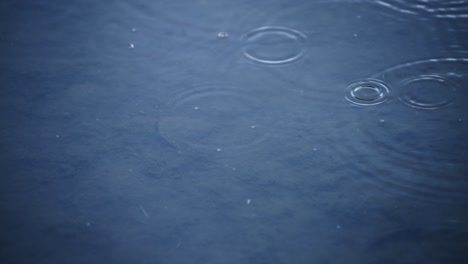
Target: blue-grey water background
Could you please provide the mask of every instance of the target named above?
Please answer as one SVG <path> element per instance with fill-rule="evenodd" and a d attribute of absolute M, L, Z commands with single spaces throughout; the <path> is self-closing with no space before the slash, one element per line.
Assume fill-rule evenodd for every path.
<path fill-rule="evenodd" d="M 0 2 L 0 263 L 269 263 L 336 263 L 468 263 L 468 11 L 468 1 L 402 0 L 228 1 L 224 0 L 46 1 L 4 1 Z"/>

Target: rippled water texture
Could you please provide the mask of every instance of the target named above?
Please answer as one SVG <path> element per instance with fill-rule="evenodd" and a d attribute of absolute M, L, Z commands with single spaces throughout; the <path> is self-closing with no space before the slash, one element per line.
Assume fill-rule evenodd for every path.
<path fill-rule="evenodd" d="M 255 180 L 262 182 L 278 181 L 280 185 L 290 188 L 336 185 L 343 181 L 351 184 L 340 187 L 341 194 L 350 198 L 359 193 L 371 199 L 385 194 L 396 199 L 405 199 L 409 201 L 461 206 L 468 204 L 468 172 L 466 166 L 468 149 L 467 106 L 468 60 L 464 55 L 467 47 L 460 41 L 460 34 L 465 31 L 466 5 L 460 1 L 379 1 L 373 2 L 349 1 L 343 8 L 338 1 L 318 3 L 314 6 L 285 6 L 279 13 L 265 20 L 257 18 L 230 31 L 222 26 L 217 34 L 219 45 L 214 47 L 218 52 L 229 51 L 217 68 L 225 74 L 226 84 L 211 86 L 188 86 L 170 97 L 158 123 L 158 133 L 182 152 L 202 153 L 232 169 L 241 167 L 256 173 Z M 236 175 L 242 179 L 252 179 L 243 175 Z M 241 82 L 242 77 L 254 83 Z M 388 246 L 377 243 L 384 250 Z M 220 77 L 213 80 L 221 84 Z M 272 172 L 286 173 L 280 176 Z M 399 243 L 395 237 L 392 243 Z"/>
<path fill-rule="evenodd" d="M 247 148 L 254 144 L 261 142 L 266 137 L 271 126 L 272 119 L 262 106 L 263 102 L 256 98 L 244 93 L 238 89 L 219 86 L 189 88 L 185 92 L 176 97 L 159 123 L 159 132 L 172 143 L 180 147 L 187 145 L 192 147 L 207 148 L 213 151 L 218 151 L 233 148 Z M 247 91 L 250 93 L 255 93 L 255 91 Z"/>
<path fill-rule="evenodd" d="M 356 130 L 361 139 L 355 135 L 353 141 L 364 142 L 368 146 L 369 164 L 358 167 L 361 171 L 382 184 L 384 188 L 411 194 L 423 199 L 449 200 L 453 202 L 466 202 L 468 197 L 468 185 L 465 155 L 468 150 L 466 143 L 466 136 L 468 132 L 464 124 L 467 108 L 464 98 L 468 98 L 466 89 L 461 88 L 467 83 L 468 60 L 463 58 L 444 58 L 411 62 L 392 67 L 380 73 L 373 75 L 372 78 L 382 80 L 389 87 L 388 94 L 393 94 L 392 100 L 367 114 L 367 118 L 360 119 Z M 354 94 L 347 92 L 347 98 L 352 97 L 350 101 L 360 106 L 368 106 L 367 101 Z M 349 144 L 350 151 L 358 151 L 358 145 Z M 369 86 L 369 81 L 363 81 Z"/>
<path fill-rule="evenodd" d="M 356 173 L 386 190 L 423 199 L 468 203 L 468 187 L 464 165 L 465 128 L 464 123 L 465 108 L 462 99 L 467 95 L 462 88 L 466 83 L 467 61 L 464 57 L 439 57 L 451 52 L 455 54 L 461 51 L 450 47 L 457 37 L 442 39 L 445 29 L 459 30 L 452 26 L 452 14 L 463 13 L 464 8 L 455 11 L 457 4 L 426 2 L 406 4 L 399 1 L 379 1 L 372 4 L 364 3 L 347 5 L 345 9 L 333 3 L 318 5 L 318 10 L 294 7 L 286 8 L 277 17 L 288 17 L 288 23 L 254 27 L 240 33 L 237 40 L 232 40 L 237 34 L 220 31 L 217 36 L 223 47 L 233 45 L 243 57 L 230 62 L 256 62 L 250 66 L 262 84 L 262 89 L 274 82 L 282 82 L 283 93 L 291 101 L 281 100 L 270 101 L 256 95 L 258 87 L 227 88 L 222 85 L 204 89 L 186 87 L 186 91 L 168 99 L 174 102 L 168 105 L 158 125 L 158 131 L 169 142 L 182 149 L 254 153 L 260 150 L 258 145 L 274 134 L 277 141 L 288 142 L 288 151 L 279 146 L 275 149 L 262 145 L 260 149 L 278 151 L 278 156 L 287 159 L 308 159 L 312 151 L 304 147 L 308 144 L 319 145 L 324 137 L 329 141 L 322 155 L 337 155 L 351 161 L 354 155 L 368 156 L 368 163 L 357 163 L 343 168 L 342 173 Z M 354 75 L 346 87 L 335 83 L 322 58 L 330 60 L 344 56 L 340 64 L 351 64 L 368 74 Z M 354 22 L 319 26 L 332 18 L 321 13 L 320 6 L 336 16 L 346 16 Z M 342 34 L 334 37 L 342 40 L 327 43 L 327 48 L 339 54 L 324 57 L 316 47 L 338 32 Z M 347 105 L 338 102 L 340 88 L 344 92 L 346 101 L 358 107 L 369 107 L 362 113 L 357 109 L 341 115 Z M 354 53 L 379 59 L 375 65 L 386 70 L 377 70 L 367 65 Z M 314 24 L 293 23 L 289 16 L 299 18 L 314 17 Z M 275 93 L 279 87 L 276 83 L 268 88 Z M 333 164 L 323 164 L 318 170 L 326 170 Z M 283 67 L 296 67 L 293 74 Z M 440 55 L 434 54 L 434 47 L 440 48 Z M 271 111 L 280 103 L 282 110 Z M 383 48 L 391 49 L 392 53 L 386 54 Z M 276 65 L 284 66 L 280 68 L 264 68 Z M 342 78 L 353 72 L 349 69 Z"/>
<path fill-rule="evenodd" d="M 0 144 L 2 151 L 0 161 L 0 263 L 293 263 L 468 263 L 468 0 L 354 0 L 266 1 L 190 0 L 80 1 L 6 1 L 0 2 Z"/>

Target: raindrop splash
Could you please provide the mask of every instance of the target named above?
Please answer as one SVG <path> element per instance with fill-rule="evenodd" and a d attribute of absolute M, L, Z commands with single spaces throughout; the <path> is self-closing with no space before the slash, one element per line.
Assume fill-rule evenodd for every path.
<path fill-rule="evenodd" d="M 368 106 L 380 104 L 388 100 L 390 91 L 389 85 L 379 80 L 375 79 L 366 79 L 357 81 L 350 84 L 347 88 L 346 97 L 345 95 L 346 100 L 356 105 L 364 106 Z"/>

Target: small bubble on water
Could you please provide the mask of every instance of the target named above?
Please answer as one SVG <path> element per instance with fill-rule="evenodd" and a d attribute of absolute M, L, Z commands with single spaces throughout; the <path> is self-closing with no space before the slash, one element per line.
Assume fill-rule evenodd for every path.
<path fill-rule="evenodd" d="M 251 199 L 247 199 L 246 202 L 248 204 L 252 203 L 251 202 Z"/>
<path fill-rule="evenodd" d="M 384 119 L 380 119 L 380 120 L 378 121 L 382 123 L 386 121 Z"/>
<path fill-rule="evenodd" d="M 353 34 L 355 38 L 356 37 L 359 35 L 355 33 Z"/>
<path fill-rule="evenodd" d="M 200 107 L 196 106 L 192 108 L 195 110 L 198 110 L 199 108 Z"/>
<path fill-rule="evenodd" d="M 130 43 L 129 48 L 133 48 L 131 49 L 135 48 L 135 45 L 133 43 Z"/>
<path fill-rule="evenodd" d="M 217 148 L 216 151 L 219 152 L 223 149 L 220 148 Z"/>
<path fill-rule="evenodd" d="M 227 32 L 219 32 L 217 35 L 218 38 L 221 39 L 225 39 L 229 37 L 227 36 L 229 36 Z"/>
<path fill-rule="evenodd" d="M 255 127 L 255 125 L 251 125 L 251 128 L 254 129 Z"/>

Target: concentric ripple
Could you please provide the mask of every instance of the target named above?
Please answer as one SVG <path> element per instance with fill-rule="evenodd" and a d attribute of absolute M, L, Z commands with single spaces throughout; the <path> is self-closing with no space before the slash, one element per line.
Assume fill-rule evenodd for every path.
<path fill-rule="evenodd" d="M 423 75 L 419 76 L 413 77 L 402 82 L 402 90 L 399 98 L 406 104 L 412 107 L 426 109 L 436 109 L 448 105 L 454 100 L 456 91 L 455 84 L 449 80 L 441 76 L 433 75 Z"/>
<path fill-rule="evenodd" d="M 355 173 L 366 178 L 386 191 L 422 200 L 468 204 L 468 169 L 466 165 L 468 161 L 468 127 L 466 123 L 468 110 L 468 90 L 462 89 L 468 82 L 468 58 L 440 58 L 406 63 L 388 69 L 370 77 L 373 79 L 382 80 L 391 87 L 391 93 L 397 94 L 400 100 L 391 100 L 384 106 L 364 112 L 358 108 L 348 109 L 349 119 L 347 125 L 336 131 L 336 136 L 344 139 L 345 144 L 333 147 L 342 160 L 353 158 L 348 167 L 353 169 L 347 173 Z M 376 89 L 369 89 L 364 96 L 360 95 L 354 97 L 370 99 L 378 98 Z"/>
<path fill-rule="evenodd" d="M 272 65 L 275 65 L 288 63 L 298 60 L 304 53 L 305 43 L 307 38 L 304 34 L 296 30 L 283 27 L 263 27 L 254 29 L 246 33 L 241 39 L 243 43 L 242 51 L 245 57 L 255 62 Z"/>
<path fill-rule="evenodd" d="M 413 14 L 424 18 L 430 16 L 440 18 L 466 18 L 468 9 L 468 1 L 464 0 L 446 0 L 442 1 L 438 0 L 417 0 L 413 1 L 397 0 L 379 0 L 375 3 L 406 14 Z"/>
<path fill-rule="evenodd" d="M 247 148 L 259 143 L 267 138 L 269 127 L 271 120 L 261 101 L 249 96 L 238 89 L 224 87 L 210 86 L 208 87 L 197 87 L 177 95 L 168 105 L 163 116 L 159 122 L 158 126 L 160 134 L 169 142 L 179 148 L 184 149 L 188 148 L 195 149 L 201 149 L 218 152 L 236 149 Z"/>
<path fill-rule="evenodd" d="M 410 1 L 404 0 L 379 0 L 374 2 L 376 4 L 395 13 L 391 16 L 395 19 L 405 18 L 403 19 L 415 19 L 427 22 L 428 28 L 441 26 L 442 31 L 436 34 L 439 38 L 444 40 L 447 43 L 451 43 L 446 47 L 450 47 L 451 52 L 467 53 L 466 41 L 463 37 L 468 33 L 468 0 L 414 0 Z"/>
<path fill-rule="evenodd" d="M 383 80 L 390 85 L 401 101 L 408 106 L 421 109 L 436 109 L 448 106 L 457 98 L 458 86 L 463 85 L 465 76 L 464 75 L 468 69 L 468 60 L 464 58 L 440 58 L 407 63 L 390 68 L 380 73 L 374 75 L 372 78 Z"/>
<path fill-rule="evenodd" d="M 348 87 L 347 92 L 345 98 L 350 102 L 356 105 L 366 106 L 371 105 L 375 105 L 380 104 L 388 100 L 388 96 L 390 91 L 388 85 L 381 81 L 373 79 L 366 79 L 351 83 Z"/>

